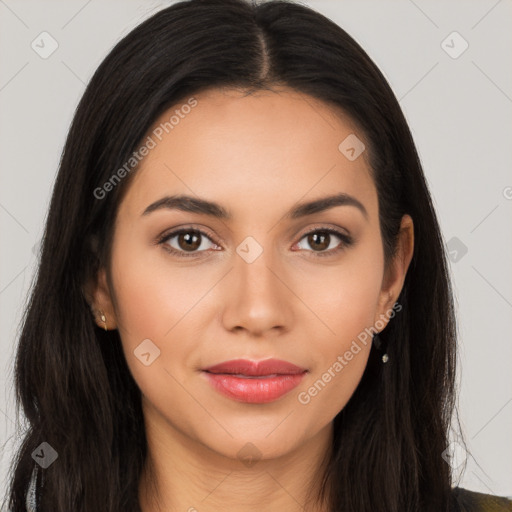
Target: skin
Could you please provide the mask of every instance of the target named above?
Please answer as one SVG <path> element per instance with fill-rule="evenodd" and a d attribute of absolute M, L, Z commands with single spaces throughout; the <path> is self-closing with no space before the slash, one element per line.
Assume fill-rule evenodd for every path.
<path fill-rule="evenodd" d="M 333 419 L 354 393 L 367 363 L 371 341 L 307 404 L 299 403 L 298 394 L 308 390 L 364 330 L 387 318 L 401 291 L 413 251 L 413 222 L 407 214 L 402 220 L 397 256 L 385 272 L 377 193 L 363 155 L 351 162 L 337 147 L 351 133 L 364 140 L 351 121 L 323 103 L 286 88 L 244 96 L 240 91 L 215 89 L 194 96 L 199 103 L 146 155 L 118 209 L 113 242 L 110 285 L 104 268 L 89 288 L 93 308 L 105 312 L 108 329 L 118 329 L 130 370 L 142 392 L 149 453 L 146 469 L 140 483 L 139 493 L 142 511 L 289 511 L 303 510 L 307 491 L 322 467 L 322 459 L 330 449 Z M 234 358 L 260 359 L 281 358 L 309 370 L 299 387 L 270 404 L 249 404 L 232 400 L 212 389 L 199 369 Z M 165 195 L 184 193 L 220 203 L 234 218 L 223 220 L 200 214 L 162 208 L 143 217 L 144 208 Z M 154 240 L 177 227 L 203 228 L 213 239 L 203 238 L 195 257 L 174 256 Z M 352 195 L 366 207 L 368 219 L 355 206 L 339 206 L 292 221 L 283 216 L 297 204 L 340 192 Z M 352 235 L 355 243 L 336 253 L 331 250 L 345 243 L 334 234 L 323 249 L 309 243 L 305 231 L 327 227 Z M 146 367 L 133 353 L 144 339 L 150 339 L 160 350 L 160 356 Z M 235 250 L 250 235 L 264 249 L 260 256 L 249 264 Z M 237 454 L 248 442 L 258 461 L 249 467 Z M 186 253 L 186 246 L 175 237 L 166 244 Z M 328 510 L 319 503 L 310 502 L 310 511 Z M 168 119 L 175 106 L 154 123 L 154 127 Z M 332 253 L 322 258 L 320 251 Z"/>

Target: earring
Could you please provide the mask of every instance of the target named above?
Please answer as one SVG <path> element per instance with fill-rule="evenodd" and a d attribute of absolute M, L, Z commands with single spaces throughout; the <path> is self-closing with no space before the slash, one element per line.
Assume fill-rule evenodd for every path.
<path fill-rule="evenodd" d="M 386 348 L 384 343 L 380 337 L 379 334 L 381 333 L 375 333 L 373 336 L 373 342 L 377 350 L 381 351 L 385 351 L 381 358 L 383 363 L 387 363 L 389 361 L 389 357 L 387 353 L 386 352 Z"/>
<path fill-rule="evenodd" d="M 101 321 L 104 323 L 104 327 L 105 331 L 109 330 L 107 328 L 106 317 L 103 311 L 99 310 L 100 316 Z"/>

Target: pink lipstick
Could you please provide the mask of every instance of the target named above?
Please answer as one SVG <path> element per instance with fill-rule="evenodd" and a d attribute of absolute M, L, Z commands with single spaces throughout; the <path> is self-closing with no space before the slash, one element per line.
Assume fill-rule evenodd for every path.
<path fill-rule="evenodd" d="M 203 373 L 211 385 L 218 391 L 228 397 L 238 401 L 249 403 L 266 403 L 276 400 L 297 386 L 301 381 L 308 370 L 288 362 L 276 359 L 269 359 L 257 362 L 241 359 L 228 361 L 203 369 Z"/>

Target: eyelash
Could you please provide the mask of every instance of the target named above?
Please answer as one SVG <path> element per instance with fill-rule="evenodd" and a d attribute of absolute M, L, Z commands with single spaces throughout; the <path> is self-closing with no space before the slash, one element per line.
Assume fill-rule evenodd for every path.
<path fill-rule="evenodd" d="M 207 252 L 205 251 L 198 251 L 188 253 L 184 251 L 179 251 L 165 244 L 171 239 L 183 233 L 192 233 L 199 234 L 207 238 L 216 245 L 218 245 L 208 233 L 200 229 L 191 227 L 189 228 L 182 228 L 162 236 L 157 240 L 157 244 L 161 245 L 170 253 L 179 257 L 195 257 L 202 252 Z M 340 252 L 352 245 L 354 241 L 353 238 L 335 229 L 327 227 L 317 227 L 303 234 L 299 241 L 311 234 L 319 232 L 322 233 L 333 234 L 341 239 L 341 244 L 337 247 L 328 251 L 307 251 L 309 252 L 313 252 L 316 256 L 321 257 L 331 256 Z"/>

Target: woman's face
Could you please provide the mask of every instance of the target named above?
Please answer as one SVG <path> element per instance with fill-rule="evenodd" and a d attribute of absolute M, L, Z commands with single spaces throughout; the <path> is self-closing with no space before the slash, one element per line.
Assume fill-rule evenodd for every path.
<path fill-rule="evenodd" d="M 144 141 L 148 149 L 118 209 L 112 250 L 110 291 L 101 272 L 95 305 L 105 311 L 109 328 L 118 328 L 129 368 L 142 392 L 146 424 L 170 436 L 177 435 L 230 458 L 240 457 L 242 447 L 254 457 L 270 458 L 288 453 L 326 431 L 336 415 L 346 404 L 361 379 L 371 347 L 371 337 L 364 330 L 376 325 L 382 331 L 400 291 L 412 253 L 411 235 L 403 258 L 385 276 L 382 241 L 379 227 L 377 191 L 368 171 L 361 139 L 349 119 L 337 117 L 326 104 L 285 88 L 278 92 L 261 92 L 247 96 L 233 90 L 203 92 L 166 112 L 154 125 Z M 240 376 L 213 376 L 203 370 L 226 361 L 241 359 L 260 361 L 272 358 L 286 361 L 302 369 L 294 377 L 284 368 L 267 369 L 259 379 L 238 368 L 227 370 Z M 342 205 L 340 201 L 318 207 L 302 208 L 305 204 L 341 194 L 351 198 Z M 412 235 L 411 224 L 406 222 L 404 232 Z"/>

